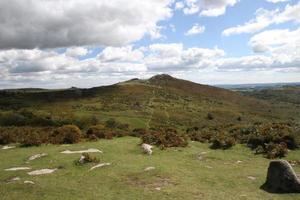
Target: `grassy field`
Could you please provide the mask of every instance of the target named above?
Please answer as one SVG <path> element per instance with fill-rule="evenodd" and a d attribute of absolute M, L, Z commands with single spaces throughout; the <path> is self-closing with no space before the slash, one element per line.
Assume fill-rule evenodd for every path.
<path fill-rule="evenodd" d="M 272 194 L 260 189 L 265 180 L 268 165 L 270 161 L 260 155 L 256 156 L 245 146 L 238 145 L 229 150 L 210 150 L 207 144 L 203 144 L 196 142 L 191 142 L 187 148 L 172 148 L 165 150 L 154 149 L 154 153 L 151 157 L 141 153 L 138 145 L 141 140 L 130 137 L 124 137 L 111 140 L 101 140 L 97 142 L 80 143 L 68 147 L 51 145 L 27 148 L 18 148 L 6 150 L 0 150 L 0 200 L 29 199 L 104 199 L 143 199 L 147 200 L 154 199 L 234 199 L 293 200 L 300 199 L 299 194 Z M 74 150 L 82 150 L 89 148 L 97 148 L 103 151 L 103 154 L 95 153 L 94 155 L 100 158 L 101 162 L 108 162 L 113 165 L 88 171 L 95 164 L 87 164 L 83 166 L 76 166 L 73 161 L 79 158 L 79 154 L 66 155 L 59 152 L 67 149 Z M 61 168 L 52 174 L 37 176 L 30 176 L 24 171 L 3 171 L 8 167 L 30 166 L 33 170 L 47 168 Z M 46 153 L 49 155 L 26 164 L 28 157 L 38 153 Z M 291 160 L 299 159 L 300 150 L 290 152 L 286 159 Z M 14 177 L 21 177 L 19 181 L 9 183 L 6 181 Z M 156 168 L 150 171 L 144 171 L 145 168 L 151 166 Z M 25 180 L 32 180 L 35 184 L 24 184 Z M 296 172 L 300 173 L 300 166 L 295 166 Z"/>

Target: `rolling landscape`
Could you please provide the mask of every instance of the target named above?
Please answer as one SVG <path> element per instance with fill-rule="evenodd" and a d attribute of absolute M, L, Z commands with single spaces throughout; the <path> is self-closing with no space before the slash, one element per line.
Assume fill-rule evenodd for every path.
<path fill-rule="evenodd" d="M 212 200 L 300 200 L 300 0 L 20 0 L 0 0 L 0 200 Z"/>
<path fill-rule="evenodd" d="M 296 194 L 279 195 L 266 192 L 260 188 L 265 180 L 268 163 L 268 152 L 257 154 L 255 148 L 249 148 L 254 133 L 247 133 L 257 124 L 259 132 L 264 130 L 274 138 L 271 142 L 278 143 L 276 134 L 294 134 L 295 145 L 299 145 L 299 130 L 300 106 L 299 102 L 290 100 L 300 98 L 299 88 L 295 87 L 277 90 L 271 89 L 265 92 L 266 96 L 262 96 L 259 91 L 241 92 L 241 93 L 175 78 L 164 73 L 144 80 L 134 79 L 112 85 L 87 89 L 72 88 L 63 90 L 22 89 L 1 91 L 1 112 L 0 119 L 1 129 L 0 142 L 8 147 L 20 143 L 21 147 L 0 151 L 1 157 L 6 162 L 1 162 L 1 169 L 7 169 L 12 166 L 26 166 L 32 169 L 46 168 L 59 169 L 54 174 L 43 177 L 30 177 L 23 171 L 17 172 L 0 172 L 2 199 L 17 199 L 22 197 L 28 199 L 71 199 L 95 199 L 99 198 L 110 199 L 140 199 L 214 199 L 224 197 L 230 199 L 296 199 Z M 143 155 L 138 145 L 145 139 L 144 135 L 151 134 L 155 137 L 154 130 L 165 130 L 167 129 L 175 130 L 177 134 L 187 136 L 188 145 L 173 144 L 173 148 L 157 143 L 152 156 Z M 78 166 L 73 163 L 79 155 L 61 155 L 62 151 L 68 149 L 77 150 L 99 148 L 103 153 L 90 153 L 102 162 L 107 162 L 112 164 L 98 171 L 88 171 L 93 164 Z M 77 143 L 77 139 L 69 142 L 64 141 L 52 144 L 51 135 L 56 129 L 71 124 L 80 128 L 80 143 L 69 146 L 60 143 Z M 296 171 L 300 171 L 299 150 L 292 150 L 286 155 L 279 155 L 293 163 Z M 212 148 L 215 139 L 227 142 L 226 137 L 233 139 L 232 147 L 222 146 Z M 36 161 L 26 162 L 29 157 L 42 153 L 48 155 Z M 89 132 L 98 126 L 103 135 L 94 130 L 97 138 L 91 138 Z M 269 99 L 269 92 L 279 97 Z M 36 184 L 23 184 L 28 179 Z M 12 181 L 13 177 L 19 177 L 21 181 Z M 276 129 L 276 133 L 269 130 L 272 126 Z M 155 139 L 151 139 L 152 144 L 156 144 Z M 5 137 L 6 132 L 12 137 Z M 32 137 L 31 132 L 38 133 Z"/>

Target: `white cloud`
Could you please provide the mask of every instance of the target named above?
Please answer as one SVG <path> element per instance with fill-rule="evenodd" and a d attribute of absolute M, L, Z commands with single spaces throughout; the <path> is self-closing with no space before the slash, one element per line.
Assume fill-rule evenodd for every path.
<path fill-rule="evenodd" d="M 125 62 L 123 61 L 134 62 L 140 62 L 143 58 L 144 57 L 143 52 L 139 49 L 133 49 L 133 47 L 131 46 L 128 46 L 124 47 L 106 47 L 98 56 L 98 57 L 101 61 L 106 62 L 120 61 Z"/>
<path fill-rule="evenodd" d="M 277 9 L 275 10 L 266 10 L 261 8 L 256 11 L 256 18 L 249 21 L 242 25 L 237 25 L 239 26 L 229 28 L 224 30 L 222 34 L 225 36 L 228 36 L 236 34 L 247 33 L 254 33 L 259 31 L 273 24 L 279 24 L 291 21 L 299 23 L 300 21 L 300 2 L 296 3 L 298 4 L 292 5 L 288 5 L 281 11 Z"/>
<path fill-rule="evenodd" d="M 102 84 L 107 84 L 135 77 L 148 77 L 156 73 L 185 74 L 192 72 L 199 75 L 203 72 L 219 73 L 238 72 L 251 73 L 255 71 L 259 73 L 265 71 L 287 73 L 300 73 L 300 50 L 299 29 L 293 31 L 285 30 L 279 30 L 271 32 L 265 32 L 252 37 L 248 44 L 259 44 L 263 47 L 268 49 L 268 53 L 261 55 L 256 55 L 237 57 L 230 57 L 225 55 L 225 52 L 217 47 L 209 49 L 197 47 L 185 48 L 182 43 L 163 43 L 153 44 L 149 46 L 136 48 L 132 46 L 118 47 L 105 47 L 96 57 L 83 60 L 65 53 L 58 53 L 53 50 L 41 50 L 37 49 L 29 50 L 4 50 L 0 51 L 0 87 L 16 87 L 33 86 L 62 87 L 74 85 L 84 87 L 96 86 Z M 232 77 L 233 81 L 236 77 Z"/>
<path fill-rule="evenodd" d="M 108 1 L 86 0 L 45 0 L 41 1 L 33 0 L 12 0 L 8 1 L 0 0 L 0 49 L 4 49 L 17 48 L 22 49 L 66 47 L 73 46 L 96 45 L 119 46 L 139 40 L 148 34 L 154 37 L 159 37 L 157 30 L 160 28 L 156 25 L 160 21 L 168 19 L 172 16 L 172 7 L 173 0 L 116 0 Z"/>
<path fill-rule="evenodd" d="M 200 25 L 198 24 L 194 24 L 191 29 L 190 29 L 184 34 L 187 36 L 195 35 L 199 34 L 204 33 L 205 29 L 205 26 Z"/>
<path fill-rule="evenodd" d="M 184 3 L 185 5 L 183 9 L 183 12 L 188 15 L 193 14 L 199 13 L 200 15 L 205 16 L 212 17 L 216 17 L 225 14 L 227 7 L 230 7 L 235 5 L 239 0 L 184 0 Z"/>
<path fill-rule="evenodd" d="M 149 70 L 153 70 L 157 71 L 161 70 L 166 71 L 164 70 L 172 71 L 185 70 L 193 68 L 203 68 L 207 67 L 207 63 L 225 55 L 224 51 L 216 47 L 214 49 L 198 48 L 196 47 L 192 48 L 184 49 L 183 44 L 179 43 L 173 43 L 169 44 L 158 44 L 150 45 L 149 50 L 149 55 L 145 59 L 145 64 L 148 66 Z"/>
<path fill-rule="evenodd" d="M 83 47 L 71 47 L 73 48 L 68 48 L 65 53 L 67 56 L 74 57 L 79 57 L 84 56 L 88 54 L 88 49 Z"/>
<path fill-rule="evenodd" d="M 268 2 L 275 3 L 286 2 L 290 0 L 266 0 Z"/>
<path fill-rule="evenodd" d="M 175 4 L 175 10 L 180 10 L 184 8 L 184 3 L 181 1 L 177 2 Z"/>

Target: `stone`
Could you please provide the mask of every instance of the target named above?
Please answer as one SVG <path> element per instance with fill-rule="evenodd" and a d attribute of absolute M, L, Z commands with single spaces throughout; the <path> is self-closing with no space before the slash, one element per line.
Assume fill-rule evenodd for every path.
<path fill-rule="evenodd" d="M 155 169 L 155 167 L 147 167 L 143 170 L 146 171 L 150 171 Z"/>
<path fill-rule="evenodd" d="M 67 150 L 60 152 L 63 154 L 75 154 L 90 153 L 101 153 L 103 152 L 98 149 L 86 149 L 88 150 L 73 151 Z"/>
<path fill-rule="evenodd" d="M 11 168 L 5 169 L 5 171 L 18 171 L 25 170 L 29 170 L 32 168 L 28 167 L 15 167 Z"/>
<path fill-rule="evenodd" d="M 43 153 L 39 154 L 33 155 L 28 158 L 28 161 L 33 161 L 33 160 L 47 156 L 47 154 L 46 153 Z"/>
<path fill-rule="evenodd" d="M 37 170 L 29 172 L 28 171 L 28 175 L 35 176 L 35 175 L 39 175 L 50 174 L 56 171 L 58 169 L 56 168 L 54 169 L 45 169 Z"/>
<path fill-rule="evenodd" d="M 149 155 L 152 155 L 152 151 L 153 153 L 152 148 L 154 147 L 148 144 L 144 143 L 141 145 L 141 147 L 144 152 L 145 153 Z"/>
<path fill-rule="evenodd" d="M 110 166 L 112 164 L 110 163 L 103 163 L 96 165 L 89 169 L 92 170 L 93 170 L 97 168 L 101 168 L 106 166 Z"/>
<path fill-rule="evenodd" d="M 276 161 L 271 161 L 268 170 L 267 175 L 267 179 L 264 185 L 263 184 L 263 189 L 265 189 L 271 192 L 280 193 L 300 193 L 300 180 L 297 176 L 292 167 L 286 160 L 274 160 Z"/>

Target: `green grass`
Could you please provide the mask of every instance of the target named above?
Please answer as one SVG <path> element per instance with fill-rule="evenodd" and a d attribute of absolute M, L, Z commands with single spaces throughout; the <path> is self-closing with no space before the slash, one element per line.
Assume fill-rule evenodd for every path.
<path fill-rule="evenodd" d="M 0 194 L 1 200 L 26 199 L 109 199 L 146 199 L 187 199 L 254 199 L 275 200 L 283 199 L 290 200 L 300 199 L 299 194 L 271 194 L 259 189 L 265 180 L 269 160 L 260 156 L 256 156 L 247 148 L 241 145 L 237 145 L 233 149 L 225 151 L 209 149 L 207 144 L 191 142 L 187 148 L 173 148 L 163 151 L 155 148 L 152 156 L 143 155 L 139 148 L 140 139 L 129 137 L 125 137 L 112 140 L 102 140 L 95 142 L 81 143 L 67 147 L 51 145 L 28 148 L 19 148 L 7 150 L 0 150 Z M 68 149 L 73 150 L 81 150 L 88 148 L 98 148 L 104 152 L 103 154 L 92 154 L 100 158 L 101 162 L 109 162 L 113 165 L 91 171 L 87 171 L 93 164 L 78 166 L 74 165 L 74 160 L 78 159 L 80 155 L 68 155 L 60 154 L 60 151 Z M 30 177 L 25 171 L 11 172 L 4 171 L 4 169 L 16 166 L 30 166 L 34 169 L 63 167 L 53 174 Z M 48 156 L 25 164 L 27 157 L 39 153 L 48 153 Z M 291 151 L 286 159 L 294 160 L 299 159 L 300 151 Z M 15 176 L 20 176 L 21 181 L 10 183 L 4 181 Z M 143 171 L 147 166 L 152 166 L 157 169 L 147 172 Z M 34 181 L 36 185 L 24 184 L 24 179 Z M 197 156 L 202 152 L 207 152 L 200 161 Z M 256 177 L 256 180 L 249 180 L 248 176 Z M 300 167 L 295 167 L 296 172 L 300 172 Z M 161 188 L 160 192 L 156 190 L 157 186 Z M 239 159 L 242 163 L 236 164 Z"/>

